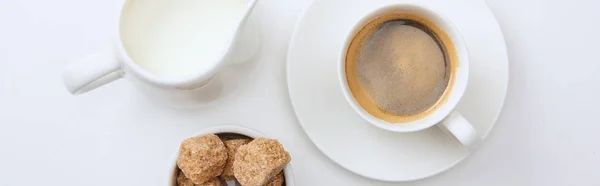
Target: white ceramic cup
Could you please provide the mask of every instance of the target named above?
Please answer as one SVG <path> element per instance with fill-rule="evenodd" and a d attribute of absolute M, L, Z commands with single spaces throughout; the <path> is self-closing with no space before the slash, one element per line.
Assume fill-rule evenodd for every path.
<path fill-rule="evenodd" d="M 205 129 L 193 136 L 202 136 L 208 134 L 227 134 L 225 133 L 233 134 L 237 134 L 249 137 L 251 138 L 266 137 L 265 135 L 261 133 L 245 127 L 234 125 L 223 125 L 221 126 L 217 126 Z M 176 180 L 179 170 L 176 164 L 177 159 L 179 152 L 179 148 L 178 146 L 175 152 L 173 159 L 169 165 L 168 170 L 168 175 L 170 179 L 168 179 L 167 186 L 177 186 L 177 182 Z M 284 172 L 285 186 L 294 186 L 294 173 L 290 163 L 284 168 L 283 172 Z"/>
<path fill-rule="evenodd" d="M 193 77 L 175 78 L 158 76 L 147 71 L 141 67 L 130 57 L 125 49 L 122 39 L 124 35 L 120 33 L 121 27 L 125 26 L 130 7 L 135 0 L 126 0 L 122 8 L 117 42 L 109 45 L 95 52 L 67 67 L 62 74 L 62 79 L 65 86 L 68 91 L 73 94 L 82 94 L 126 76 L 132 80 L 135 86 L 152 99 L 173 106 L 189 107 L 203 104 L 214 101 L 215 94 L 220 94 L 218 85 L 207 86 L 215 76 L 223 67 L 241 62 L 253 56 L 256 51 L 257 43 L 257 38 L 248 38 L 248 35 L 257 36 L 246 33 L 249 30 L 245 28 L 247 20 L 257 1 L 258 0 L 243 0 L 246 4 L 245 13 L 239 18 L 237 26 L 231 29 L 235 31 L 230 40 L 224 41 L 228 44 L 224 51 L 221 52 L 220 59 L 212 66 L 205 69 L 200 69 Z M 148 16 L 139 21 L 143 22 L 154 21 L 155 17 Z M 174 4 L 178 1 L 170 1 Z"/>
<path fill-rule="evenodd" d="M 413 132 L 423 130 L 436 125 L 443 129 L 447 133 L 452 136 L 465 146 L 469 147 L 479 140 L 475 129 L 460 113 L 454 110 L 465 92 L 467 86 L 469 74 L 469 61 L 465 44 L 459 32 L 453 24 L 448 20 L 425 7 L 415 3 L 408 3 L 406 4 L 395 4 L 377 8 L 361 18 L 357 23 L 347 34 L 345 42 L 339 56 L 338 69 L 339 79 L 343 93 L 348 102 L 351 106 L 360 116 L 371 124 L 385 130 L 397 132 Z M 454 72 L 455 79 L 450 85 L 447 100 L 439 104 L 437 109 L 427 115 L 416 120 L 402 123 L 392 123 L 378 118 L 368 113 L 354 98 L 349 88 L 346 77 L 345 66 L 346 55 L 348 47 L 355 35 L 361 29 L 369 22 L 379 17 L 391 13 L 408 13 L 425 19 L 436 25 L 439 29 L 447 34 L 452 42 L 456 51 L 458 62 L 457 68 Z"/>

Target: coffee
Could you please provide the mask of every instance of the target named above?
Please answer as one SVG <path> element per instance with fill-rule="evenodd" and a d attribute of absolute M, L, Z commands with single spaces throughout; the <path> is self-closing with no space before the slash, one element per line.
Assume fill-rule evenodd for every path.
<path fill-rule="evenodd" d="M 436 105 L 443 101 L 452 79 L 454 50 L 449 37 L 433 24 L 426 20 L 411 14 L 388 14 L 371 21 L 364 26 L 354 37 L 348 47 L 345 62 L 346 79 L 351 93 L 364 110 L 376 117 L 389 122 L 405 122 L 419 119 L 436 109 Z"/>

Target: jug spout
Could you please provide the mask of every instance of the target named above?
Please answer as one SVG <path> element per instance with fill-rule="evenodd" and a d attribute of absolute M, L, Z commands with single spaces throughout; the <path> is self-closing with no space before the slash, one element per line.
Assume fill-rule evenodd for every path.
<path fill-rule="evenodd" d="M 247 5 L 247 7 L 243 17 L 241 21 L 239 26 L 243 25 L 246 21 L 253 10 L 257 2 L 257 0 L 245 0 Z"/>
<path fill-rule="evenodd" d="M 245 11 L 239 19 L 239 21 L 237 24 L 236 31 L 239 33 L 242 29 L 247 21 L 248 18 L 252 12 L 256 4 L 257 0 L 236 0 L 239 1 L 244 1 L 245 5 Z"/>
<path fill-rule="evenodd" d="M 231 64 L 235 64 L 243 62 L 248 60 L 254 56 L 257 51 L 259 47 L 259 34 L 257 30 L 253 20 L 249 20 L 249 18 L 255 6 L 256 6 L 257 0 L 242 0 L 246 2 L 246 7 L 245 11 L 238 24 L 230 44 L 229 50 L 227 53 L 226 60 Z"/>

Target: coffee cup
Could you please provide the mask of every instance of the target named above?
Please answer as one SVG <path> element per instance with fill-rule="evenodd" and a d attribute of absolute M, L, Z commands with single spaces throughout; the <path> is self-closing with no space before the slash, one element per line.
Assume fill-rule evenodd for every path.
<path fill-rule="evenodd" d="M 255 6 L 257 0 L 244 0 L 240 1 L 228 0 L 216 2 L 206 0 L 189 1 L 150 0 L 144 1 L 126 0 L 122 7 L 118 32 L 118 40 L 67 67 L 62 74 L 62 79 L 67 90 L 72 94 L 82 94 L 124 77 L 128 77 L 141 92 L 159 102 L 178 107 L 190 107 L 199 106 L 214 102 L 221 90 L 222 85 L 212 83 L 215 76 L 227 66 L 245 61 L 254 55 L 257 45 L 255 35 L 249 34 L 246 24 L 251 11 Z"/>
<path fill-rule="evenodd" d="M 464 94 L 467 87 L 469 75 L 469 60 L 466 46 L 459 31 L 447 18 L 440 15 L 425 6 L 415 3 L 387 5 L 377 8 L 357 20 L 355 25 L 346 34 L 346 39 L 340 51 L 338 60 L 338 75 L 342 91 L 347 101 L 356 113 L 369 123 L 381 129 L 397 132 L 411 132 L 420 131 L 437 125 L 464 146 L 471 147 L 478 139 L 476 130 L 455 108 Z"/>

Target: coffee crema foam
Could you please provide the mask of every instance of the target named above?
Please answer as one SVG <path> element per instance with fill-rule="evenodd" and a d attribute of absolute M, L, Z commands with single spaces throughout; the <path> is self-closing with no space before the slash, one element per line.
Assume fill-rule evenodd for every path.
<path fill-rule="evenodd" d="M 406 122 L 415 120 L 423 117 L 435 110 L 440 103 L 445 101 L 449 87 L 453 81 L 453 74 L 457 61 L 456 53 L 452 43 L 448 36 L 432 23 L 426 20 L 411 14 L 389 14 L 378 18 L 366 24 L 354 37 L 347 50 L 345 68 L 347 81 L 351 92 L 357 101 L 367 112 L 376 117 L 389 122 Z"/>

